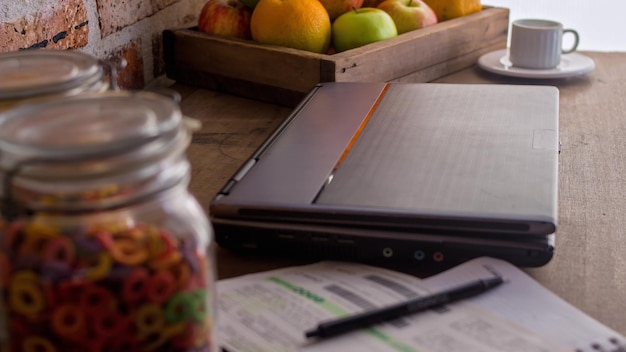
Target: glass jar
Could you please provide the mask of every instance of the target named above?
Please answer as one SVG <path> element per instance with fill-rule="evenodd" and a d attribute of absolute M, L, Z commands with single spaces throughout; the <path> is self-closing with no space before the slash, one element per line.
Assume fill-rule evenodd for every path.
<path fill-rule="evenodd" d="M 2 181 L 2 223 L 0 229 L 0 283 L 9 341 L 10 351 L 215 351 L 214 326 L 214 279 L 213 234 L 207 216 L 187 188 L 190 176 L 190 165 L 185 154 L 191 135 L 183 123 L 181 113 L 175 102 L 160 95 L 146 92 L 111 91 L 34 104 L 25 104 L 0 114 L 0 162 Z"/>
<path fill-rule="evenodd" d="M 87 92 L 101 92 L 111 89 L 115 89 L 116 71 L 119 67 L 111 62 L 103 61 L 77 51 L 32 49 L 0 54 L 0 112 L 22 102 L 35 100 L 65 97 Z M 125 62 L 121 62 L 119 66 L 123 66 Z"/>

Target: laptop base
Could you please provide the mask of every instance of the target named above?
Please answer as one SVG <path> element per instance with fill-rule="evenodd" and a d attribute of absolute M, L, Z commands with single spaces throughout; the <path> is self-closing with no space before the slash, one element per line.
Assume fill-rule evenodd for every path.
<path fill-rule="evenodd" d="M 408 234 L 391 232 L 371 231 L 364 229 L 303 226 L 295 224 L 283 224 L 256 222 L 243 224 L 221 219 L 213 223 L 217 242 L 221 247 L 237 252 L 248 254 L 266 255 L 317 260 L 331 260 L 354 261 L 405 269 L 413 267 L 437 267 L 442 268 L 456 265 L 473 258 L 487 256 L 506 260 L 517 266 L 526 267 L 536 267 L 543 266 L 551 260 L 554 254 L 553 235 L 534 241 L 512 242 L 488 236 L 484 238 L 442 235 Z"/>

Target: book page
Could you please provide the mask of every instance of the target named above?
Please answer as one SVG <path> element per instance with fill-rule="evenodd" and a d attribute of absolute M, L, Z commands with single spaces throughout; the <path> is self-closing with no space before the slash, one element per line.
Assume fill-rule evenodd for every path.
<path fill-rule="evenodd" d="M 488 295 L 479 295 L 468 300 L 472 305 L 488 310 L 502 319 L 514 322 L 541 337 L 562 343 L 572 351 L 626 351 L 626 338 L 587 315 L 538 283 L 531 277 L 516 267 L 507 262 L 491 258 L 478 258 L 471 261 L 424 280 L 431 287 L 441 289 L 454 286 L 461 280 L 469 280 L 482 277 L 487 274 L 493 273 L 504 277 L 510 283 L 500 286 L 498 294 Z"/>
<path fill-rule="evenodd" d="M 315 264 L 278 270 L 244 276 L 218 282 L 218 333 L 220 345 L 230 352 L 265 351 L 349 351 L 456 352 L 488 351 L 532 352 L 563 351 L 567 349 L 469 301 L 453 303 L 438 309 L 411 315 L 328 339 L 305 339 L 305 332 L 313 329 L 321 322 L 426 295 L 432 292 L 427 282 L 411 276 L 379 268 L 352 263 L 323 262 Z M 508 283 L 481 295 L 485 297 L 500 295 L 499 290 Z M 468 277 L 457 280 L 456 285 L 472 280 L 477 277 Z M 484 270 L 478 277 L 491 277 L 491 273 Z M 440 278 L 436 283 L 442 285 L 447 283 Z"/>

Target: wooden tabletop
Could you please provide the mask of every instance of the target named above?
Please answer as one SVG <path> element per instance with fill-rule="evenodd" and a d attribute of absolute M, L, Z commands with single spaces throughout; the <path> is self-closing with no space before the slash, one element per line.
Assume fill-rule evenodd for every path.
<path fill-rule="evenodd" d="M 559 171 L 559 226 L 556 238 L 556 255 L 551 262 L 540 268 L 526 269 L 532 276 L 555 293 L 588 314 L 626 336 L 626 53 L 599 53 L 585 52 L 596 61 L 596 70 L 584 76 L 555 80 L 541 81 L 501 77 L 473 67 L 442 78 L 436 82 L 495 84 L 539 84 L 557 86 L 560 91 L 560 136 L 562 144 Z M 227 180 L 289 113 L 291 109 L 212 91 L 181 85 L 174 86 L 183 95 L 182 110 L 186 115 L 201 120 L 204 126 L 195 135 L 188 152 L 193 171 L 190 190 L 207 210 L 211 199 Z M 302 263 L 294 259 L 246 257 L 217 248 L 218 278 L 223 278 Z"/>

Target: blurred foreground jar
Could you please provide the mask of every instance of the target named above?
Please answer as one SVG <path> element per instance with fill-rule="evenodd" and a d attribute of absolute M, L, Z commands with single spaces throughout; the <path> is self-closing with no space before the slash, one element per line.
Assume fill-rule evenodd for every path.
<path fill-rule="evenodd" d="M 0 114 L 0 162 L 2 181 L 2 220 L 0 238 L 0 282 L 10 351 L 42 352 L 83 351 L 216 351 L 214 341 L 214 271 L 212 230 L 206 215 L 187 189 L 191 167 L 184 154 L 190 140 L 190 133 L 183 124 L 180 110 L 172 100 L 153 93 L 119 91 L 83 95 L 45 103 L 23 105 Z"/>
<path fill-rule="evenodd" d="M 102 61 L 83 53 L 76 51 L 69 51 L 33 49 L 6 53 L 0 53 L 0 112 L 25 101 L 38 101 L 44 99 L 57 99 L 87 92 L 101 92 L 115 88 L 116 73 L 117 65 L 111 62 Z"/>

